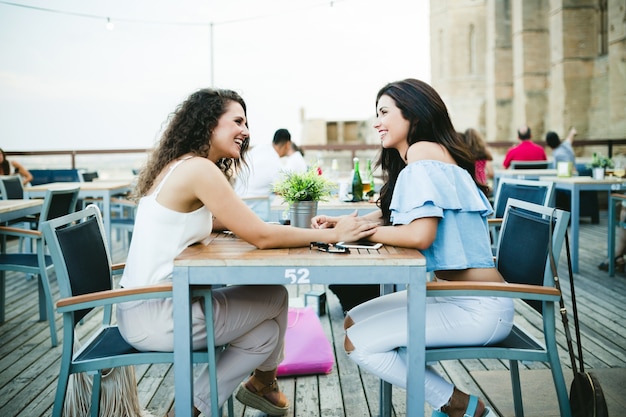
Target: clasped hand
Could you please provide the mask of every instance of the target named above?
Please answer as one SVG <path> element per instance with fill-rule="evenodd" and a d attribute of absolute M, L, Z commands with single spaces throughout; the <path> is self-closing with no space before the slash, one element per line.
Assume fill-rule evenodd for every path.
<path fill-rule="evenodd" d="M 331 216 L 321 215 L 316 216 L 311 219 L 311 227 L 316 229 L 335 228 L 339 235 L 342 236 L 341 240 L 346 241 L 355 241 L 367 238 L 375 233 L 378 223 L 367 219 L 363 217 L 359 217 L 356 209 L 352 214 L 344 216 L 335 217 Z"/>

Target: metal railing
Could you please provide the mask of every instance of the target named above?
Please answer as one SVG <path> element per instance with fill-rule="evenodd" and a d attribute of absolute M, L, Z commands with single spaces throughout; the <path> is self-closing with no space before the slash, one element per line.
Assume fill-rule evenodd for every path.
<path fill-rule="evenodd" d="M 142 154 L 146 155 L 152 150 L 148 148 L 138 148 L 136 149 L 107 149 L 73 150 L 35 151 L 21 151 L 17 150 L 13 151 L 5 150 L 8 157 L 17 156 L 68 156 L 70 159 L 68 168 L 77 169 L 77 156 L 94 156 L 101 155 Z M 357 152 L 370 151 L 368 152 L 376 151 L 380 148 L 380 144 L 329 144 L 325 145 L 305 145 L 301 146 L 304 152 L 312 151 L 329 153 L 336 152 L 349 152 L 352 160 L 357 154 Z M 620 139 L 599 139 L 577 140 L 573 142 L 574 148 L 599 147 L 606 147 L 606 153 L 609 157 L 613 156 L 616 147 L 621 146 L 626 146 L 626 138 Z M 516 145 L 516 142 L 508 141 L 502 141 L 500 142 L 489 142 L 488 146 L 493 149 L 503 153 L 510 147 Z M 537 143 L 545 147 L 545 142 L 538 142 Z"/>

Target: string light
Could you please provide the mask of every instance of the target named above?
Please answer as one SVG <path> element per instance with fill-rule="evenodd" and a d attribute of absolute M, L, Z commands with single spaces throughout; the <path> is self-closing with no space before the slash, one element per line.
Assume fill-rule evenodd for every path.
<path fill-rule="evenodd" d="M 328 0 L 321 3 L 317 3 L 306 6 L 278 12 L 274 13 L 241 18 L 214 22 L 199 22 L 165 21 L 153 21 L 137 19 L 123 18 L 114 17 L 114 21 L 147 24 L 170 25 L 183 26 L 199 26 L 218 25 L 234 23 L 245 21 L 256 20 L 276 16 L 281 14 L 324 6 L 325 7 L 332 7 L 339 2 L 347 0 L 330 0 L 330 4 Z M 113 30 L 115 26 L 110 17 L 99 15 L 73 12 L 21 4 L 8 1 L 0 0 L 0 4 L 47 12 L 93 19 L 107 19 L 106 29 Z"/>

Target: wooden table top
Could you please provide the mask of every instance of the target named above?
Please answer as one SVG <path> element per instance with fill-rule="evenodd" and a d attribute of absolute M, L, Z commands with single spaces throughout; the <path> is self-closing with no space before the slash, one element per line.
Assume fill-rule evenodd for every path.
<path fill-rule="evenodd" d="M 40 206 L 43 204 L 43 200 L 39 199 L 12 199 L 10 200 L 0 200 L 0 213 L 5 213 L 26 208 Z"/>
<path fill-rule="evenodd" d="M 82 190 L 104 190 L 115 189 L 123 187 L 129 187 L 133 184 L 131 180 L 114 180 L 108 181 L 81 182 L 57 182 L 44 184 L 40 184 L 35 186 L 27 187 L 23 190 L 26 192 L 35 191 L 44 191 L 48 190 L 69 188 L 78 186 Z"/>
<path fill-rule="evenodd" d="M 188 247 L 175 259 L 175 266 L 231 266 L 235 265 L 256 266 L 282 266 L 286 265 L 299 266 L 365 266 L 425 266 L 425 259 L 421 253 L 414 249 L 396 247 L 384 244 L 379 250 L 351 249 L 349 254 L 328 253 L 307 247 L 272 249 L 259 249 L 229 233 L 214 233 L 208 245 L 198 244 Z"/>
<path fill-rule="evenodd" d="M 542 181 L 558 182 L 562 183 L 579 184 L 586 184 L 590 183 L 595 184 L 619 184 L 626 183 L 626 179 L 617 177 L 609 177 L 607 176 L 603 179 L 595 179 L 589 176 L 575 176 L 569 177 L 547 176 L 543 176 L 538 179 Z"/>

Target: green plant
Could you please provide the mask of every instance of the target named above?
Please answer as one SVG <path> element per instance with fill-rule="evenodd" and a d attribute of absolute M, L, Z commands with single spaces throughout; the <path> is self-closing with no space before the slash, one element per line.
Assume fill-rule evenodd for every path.
<path fill-rule="evenodd" d="M 594 168 L 612 168 L 614 167 L 614 163 L 612 159 L 608 157 L 606 157 L 601 154 L 594 152 L 592 158 L 591 162 L 589 163 L 589 167 Z"/>
<path fill-rule="evenodd" d="M 336 184 L 324 177 L 319 175 L 316 167 L 313 167 L 305 172 L 285 172 L 281 174 L 281 178 L 273 185 L 273 191 L 280 196 L 290 205 L 298 201 L 326 201 L 330 196 L 336 185 Z"/>

